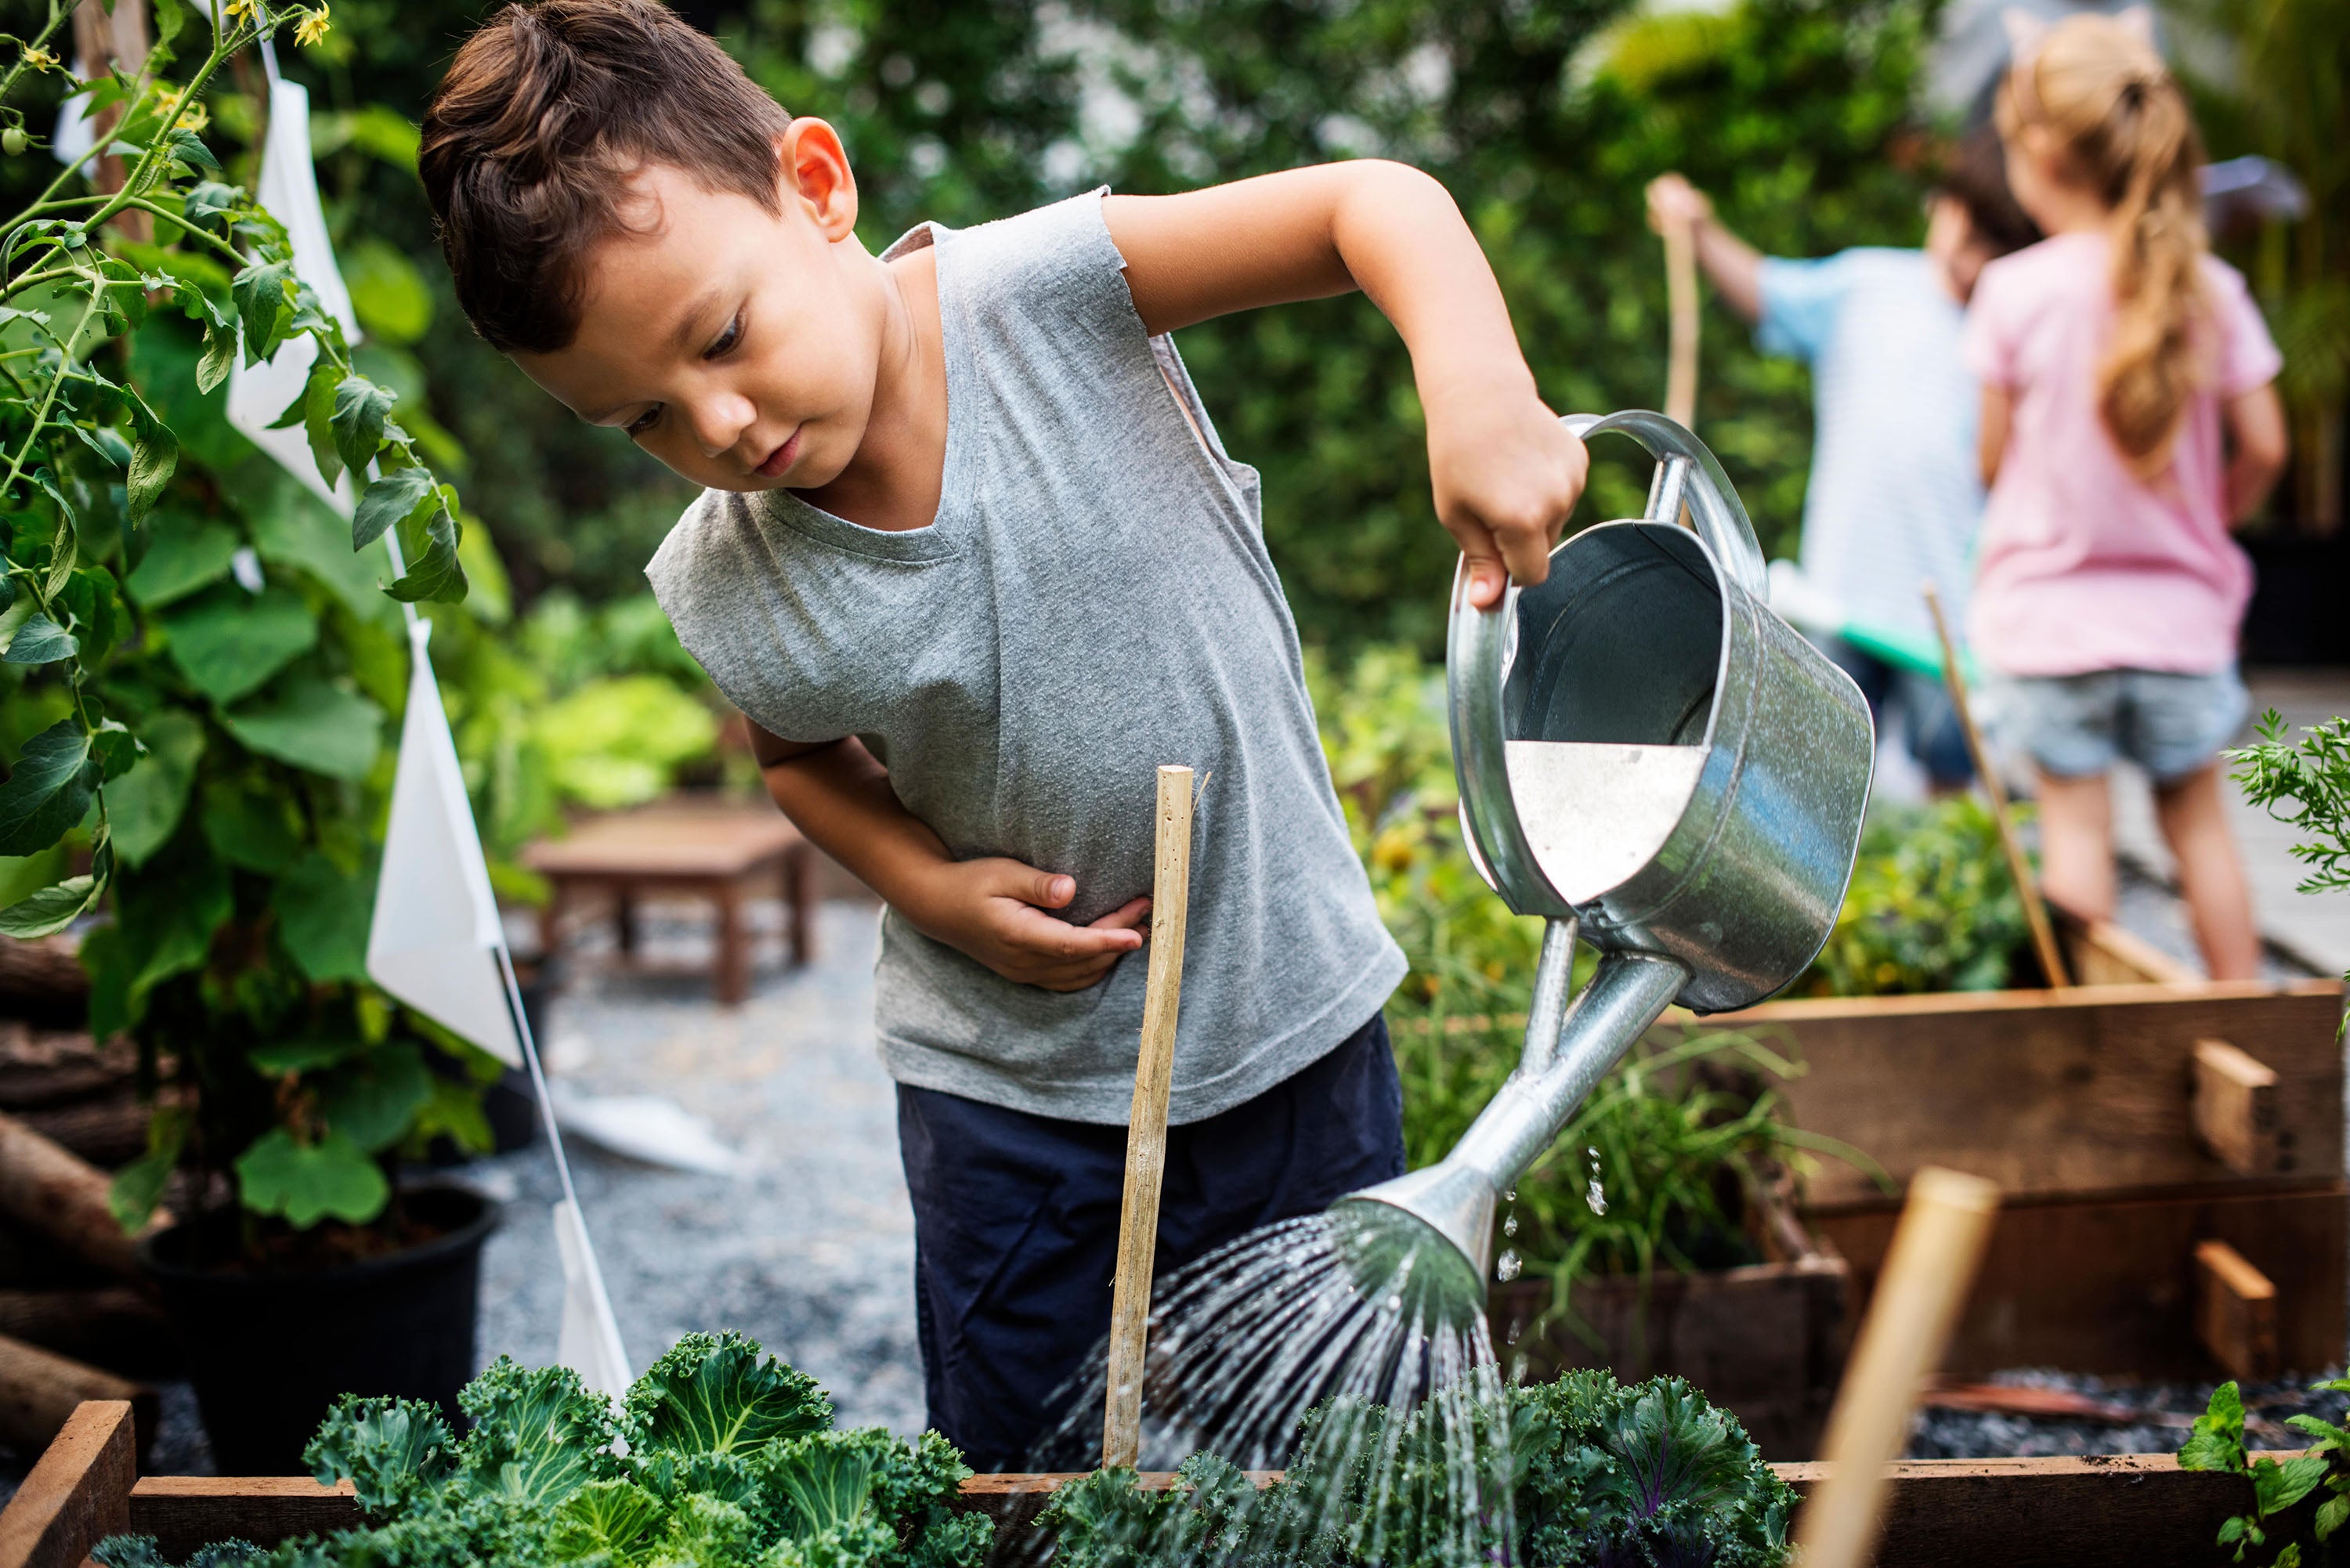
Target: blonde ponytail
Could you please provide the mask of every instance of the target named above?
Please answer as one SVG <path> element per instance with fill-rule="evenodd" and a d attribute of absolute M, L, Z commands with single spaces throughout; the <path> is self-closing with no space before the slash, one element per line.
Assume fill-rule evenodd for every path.
<path fill-rule="evenodd" d="M 2201 260 L 2208 244 L 2201 220 L 2199 173 L 2204 153 L 2183 93 L 2141 31 L 2109 17 L 2076 16 L 2050 28 L 2003 84 L 2000 109 L 2003 132 L 2027 122 L 2045 126 L 2061 147 L 2067 177 L 2098 195 L 2112 215 L 2114 331 L 2097 381 L 2100 417 L 2116 445 L 2141 477 L 2153 478 L 2168 465 L 2171 446 L 2189 400 L 2205 381 Z"/>

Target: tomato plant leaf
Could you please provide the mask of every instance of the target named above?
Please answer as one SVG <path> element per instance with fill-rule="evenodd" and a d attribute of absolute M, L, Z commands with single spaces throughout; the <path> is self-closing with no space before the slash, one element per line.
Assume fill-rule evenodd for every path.
<path fill-rule="evenodd" d="M 364 981 L 366 947 L 371 923 L 374 886 L 371 877 L 347 875 L 326 856 L 313 850 L 279 877 L 271 899 L 277 917 L 279 940 L 305 974 L 317 982 L 342 980 Z"/>
<path fill-rule="evenodd" d="M 135 767 L 142 755 L 139 740 L 120 722 L 109 718 L 100 722 L 91 733 L 91 751 L 99 766 L 101 782 L 110 782 L 126 774 Z"/>
<path fill-rule="evenodd" d="M 230 734 L 250 750 L 319 774 L 349 780 L 364 778 L 379 754 L 383 711 L 370 701 L 315 676 L 302 675 L 291 679 L 273 693 L 224 713 L 221 721 Z"/>
<path fill-rule="evenodd" d="M 43 615 L 36 612 L 26 617 L 8 641 L 5 653 L 0 659 L 11 664 L 40 665 L 72 657 L 79 649 L 77 639 Z"/>
<path fill-rule="evenodd" d="M 159 529 L 138 564 L 122 581 L 134 602 L 148 610 L 159 609 L 224 576 L 241 541 L 234 529 L 214 520 Z"/>
<path fill-rule="evenodd" d="M 288 1073 L 298 1074 L 331 1066 L 368 1048 L 365 1041 L 355 1037 L 306 1039 L 278 1042 L 256 1047 L 247 1053 L 247 1061 L 259 1072 L 275 1078 Z"/>
<path fill-rule="evenodd" d="M 245 363 L 248 369 L 269 358 L 283 338 L 290 307 L 286 286 L 293 275 L 291 259 L 267 263 L 257 262 L 238 272 L 232 281 L 232 292 L 243 327 Z"/>
<path fill-rule="evenodd" d="M 356 1225 L 375 1220 L 389 1199 L 390 1188 L 380 1168 L 346 1136 L 331 1129 L 313 1144 L 301 1144 L 286 1127 L 277 1127 L 262 1135 L 235 1162 L 244 1206 L 262 1215 L 282 1215 L 297 1229 L 307 1229 L 329 1216 Z"/>
<path fill-rule="evenodd" d="M 338 452 L 332 421 L 336 397 L 336 376 L 332 365 L 321 359 L 313 369 L 305 387 L 301 403 L 301 422 L 319 473 L 330 488 L 339 480 L 344 465 Z"/>
<path fill-rule="evenodd" d="M 317 618 L 298 591 L 280 584 L 269 584 L 257 595 L 249 595 L 235 585 L 224 582 L 161 618 L 172 658 L 192 683 L 209 699 L 224 704 L 234 702 L 255 691 L 317 642 Z"/>
<path fill-rule="evenodd" d="M 0 910 L 0 934 L 24 940 L 44 937 L 65 929 L 94 904 L 104 890 L 93 876 L 83 874 L 41 889 Z"/>
<path fill-rule="evenodd" d="M 400 1142 L 407 1134 L 417 1114 L 432 1098 L 432 1081 L 420 1048 L 411 1043 L 395 1040 L 340 1065 L 328 1075 L 322 1093 L 322 1106 L 328 1125 L 369 1154 L 380 1153 Z"/>
<path fill-rule="evenodd" d="M 158 1105 L 148 1124 L 146 1152 L 118 1172 L 109 1190 L 109 1208 L 126 1231 L 136 1231 L 144 1226 L 161 1199 L 168 1179 L 180 1157 L 192 1118 L 186 1107 L 166 1102 Z"/>
<path fill-rule="evenodd" d="M 2178 1462 L 2181 1469 L 2241 1471 L 2246 1462 L 2243 1442 L 2244 1414 L 2238 1385 L 2232 1380 L 2220 1385 L 2210 1397 L 2206 1413 L 2195 1418 L 2189 1437 L 2179 1450 Z"/>
<path fill-rule="evenodd" d="M 132 452 L 126 486 L 126 510 L 133 525 L 144 520 L 174 473 L 179 457 L 179 443 L 173 432 L 160 421 L 151 419 L 143 423 Z"/>
<path fill-rule="evenodd" d="M 466 596 L 467 582 L 459 556 L 459 527 L 453 512 L 454 492 L 442 485 L 428 502 L 420 504 L 400 525 L 400 537 L 410 569 L 386 590 L 393 599 L 403 601 L 459 602 Z"/>
<path fill-rule="evenodd" d="M 147 755 L 123 776 L 107 785 L 108 812 L 116 853 L 132 868 L 143 864 L 170 838 L 183 812 L 205 741 L 203 722 L 182 709 L 165 709 L 150 717 L 143 727 Z"/>
<path fill-rule="evenodd" d="M 356 474 L 364 469 L 383 443 L 386 421 L 397 395 L 357 374 L 342 379 L 333 389 L 331 417 L 333 441 L 345 464 Z"/>
<path fill-rule="evenodd" d="M 9 778 L 0 785 L 0 855 L 26 855 L 49 846 L 78 823 L 87 810 L 97 784 L 97 767 L 89 753 L 89 737 L 70 716 L 42 732 L 26 742 Z"/>
<path fill-rule="evenodd" d="M 395 470 L 371 482 L 360 496 L 353 517 L 352 549 L 364 549 L 395 524 L 402 521 L 435 492 L 431 472 L 413 466 Z"/>

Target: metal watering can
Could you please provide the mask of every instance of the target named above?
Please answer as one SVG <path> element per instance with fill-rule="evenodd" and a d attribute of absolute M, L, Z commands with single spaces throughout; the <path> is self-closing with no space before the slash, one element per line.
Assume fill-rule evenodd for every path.
<path fill-rule="evenodd" d="M 1469 607 L 1465 569 L 1455 582 L 1449 630 L 1448 691 L 1461 815 L 1479 869 L 1514 911 L 1547 919 L 1520 1067 L 1442 1162 L 1342 1199 L 1399 1207 L 1440 1232 L 1485 1280 L 1496 1201 L 1541 1155 L 1590 1089 L 1675 999 L 1702 1013 L 1761 1002 L 1801 974 L 1827 940 L 1851 873 L 1875 760 L 1872 719 L 1856 683 L 1769 609 L 1763 560 L 1750 522 L 1716 460 L 1689 430 L 1654 412 L 1565 419 L 1578 437 L 1621 431 L 1659 459 L 1644 518 L 1594 525 L 1557 546 L 1543 585 L 1510 587 L 1493 610 Z M 1589 985 L 1568 1002 L 1577 933 L 1602 955 Z M 1677 525 L 1685 504 L 1697 532 Z"/>

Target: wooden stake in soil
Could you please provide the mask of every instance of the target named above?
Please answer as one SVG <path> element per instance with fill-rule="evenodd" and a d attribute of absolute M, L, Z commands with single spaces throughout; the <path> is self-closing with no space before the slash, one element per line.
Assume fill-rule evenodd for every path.
<path fill-rule="evenodd" d="M 1828 1471 L 1798 1521 L 1798 1539 L 1804 1568 L 1859 1568 L 1869 1560 L 1887 1490 L 1887 1469 L 1905 1447 L 1913 1407 L 1939 1360 L 1981 1259 L 1996 1212 L 1998 1188 L 1983 1179 L 1930 1166 L 1917 1172 L 1822 1443 Z"/>
<path fill-rule="evenodd" d="M 1930 582 L 1923 585 L 1923 594 L 1933 620 L 1942 653 L 1945 679 L 1974 767 L 1988 794 L 2004 855 L 2024 908 L 2036 956 L 2050 987 L 2063 989 L 2071 984 L 2044 902 L 2012 823 L 2009 799 L 2002 777 L 1993 766 L 1971 709 L 1957 651 L 1937 589 Z"/>
<path fill-rule="evenodd" d="M 1685 222 L 1664 224 L 1662 234 L 1666 253 L 1669 319 L 1669 377 L 1663 411 L 1670 420 L 1693 430 L 1699 362 L 1700 306 L 1697 283 L 1693 226 Z"/>
<path fill-rule="evenodd" d="M 1193 798 L 1191 768 L 1170 765 L 1158 769 L 1155 867 L 1144 1012 L 1132 1106 L 1107 1354 L 1103 1467 L 1133 1466 L 1139 1456 L 1141 1395 L 1149 1310 L 1166 1145 L 1166 1127 L 1185 940 Z"/>
<path fill-rule="evenodd" d="M 0 1210 L 39 1231 L 96 1265 L 116 1274 L 135 1279 L 134 1238 L 125 1233 L 108 1204 L 109 1179 L 104 1172 L 9 1116 L 0 1113 Z M 160 1211 L 149 1229 L 169 1222 L 170 1216 Z"/>

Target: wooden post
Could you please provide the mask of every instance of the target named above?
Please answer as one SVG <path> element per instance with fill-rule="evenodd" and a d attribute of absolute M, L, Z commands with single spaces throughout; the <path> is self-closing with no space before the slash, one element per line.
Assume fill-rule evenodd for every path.
<path fill-rule="evenodd" d="M 2194 1249 L 2195 1288 L 2194 1324 L 2198 1339 L 2230 1376 L 2245 1381 L 2263 1381 L 2275 1376 L 2278 1368 L 2277 1290 L 2268 1277 L 2225 1241 L 2206 1239 Z"/>
<path fill-rule="evenodd" d="M 1976 771 L 1988 794 L 2004 854 L 2024 908 L 2035 952 L 2050 987 L 2063 989 L 2071 984 L 2043 899 L 2013 828 L 2004 784 L 1992 763 L 1972 713 L 1958 653 L 1937 589 L 1929 581 L 1922 588 L 1942 650 L 1945 680 Z"/>
<path fill-rule="evenodd" d="M 38 1230 L 98 1266 L 125 1277 L 136 1277 L 132 1237 L 125 1233 L 108 1204 L 109 1179 L 103 1172 L 15 1118 L 0 1113 L 0 1210 Z M 154 1224 L 168 1223 L 170 1216 L 160 1212 Z"/>
<path fill-rule="evenodd" d="M 1155 866 L 1146 994 L 1133 1098 L 1107 1353 L 1103 1467 L 1133 1466 L 1138 1460 L 1148 1318 L 1166 1145 L 1166 1126 L 1178 1017 L 1186 924 L 1192 810 L 1192 769 L 1170 765 L 1158 769 Z"/>
<path fill-rule="evenodd" d="M 153 1389 L 22 1341 L 0 1335 L 0 1444 L 25 1453 L 36 1452 L 58 1435 L 85 1400 L 121 1401 L 133 1409 L 141 1449 L 151 1438 L 159 1410 L 159 1398 Z"/>
<path fill-rule="evenodd" d="M 1687 223 L 1670 223 L 1663 226 L 1662 235 L 1666 252 L 1669 322 L 1669 377 L 1663 410 L 1667 417 L 1693 431 L 1699 366 L 1700 315 L 1693 227 Z"/>
<path fill-rule="evenodd" d="M 1830 1469 L 1798 1521 L 1798 1538 L 1804 1568 L 1861 1568 L 1869 1559 L 1886 1495 L 1887 1468 L 1906 1446 L 1911 1413 L 1929 1375 L 1935 1370 L 1973 1278 L 1995 1217 L 1999 1189 L 1988 1180 L 1939 1168 L 1926 1168 L 1913 1177 L 1903 1214 L 1828 1424 L 1822 1448 Z"/>
<path fill-rule="evenodd" d="M 2211 1155 L 2232 1172 L 2244 1176 L 2272 1175 L 2282 1168 L 2276 1072 L 2230 1042 L 2208 1038 L 2196 1041 L 2193 1047 L 2193 1124 L 2199 1140 Z"/>

